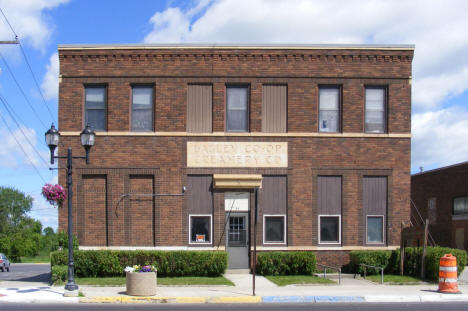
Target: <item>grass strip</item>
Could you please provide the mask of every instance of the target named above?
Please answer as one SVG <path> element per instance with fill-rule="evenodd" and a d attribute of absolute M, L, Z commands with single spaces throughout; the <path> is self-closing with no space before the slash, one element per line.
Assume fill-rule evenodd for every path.
<path fill-rule="evenodd" d="M 288 275 L 286 276 L 265 276 L 266 278 L 274 283 L 279 286 L 283 286 L 295 284 L 337 284 L 334 281 L 327 279 L 311 275 Z"/>
<path fill-rule="evenodd" d="M 422 281 L 418 278 L 410 276 L 402 275 L 404 276 L 398 275 L 385 275 L 384 273 L 384 283 L 387 283 L 397 285 L 413 285 L 420 284 Z M 379 275 L 369 275 L 365 278 L 373 282 L 380 283 L 381 281 L 381 276 Z"/>
<path fill-rule="evenodd" d="M 176 286 L 177 285 L 222 285 L 235 286 L 232 282 L 225 278 L 221 276 L 219 277 L 157 277 L 157 285 L 164 285 L 168 286 L 172 285 Z M 77 277 L 74 281 L 79 285 L 86 285 L 109 286 L 124 286 L 126 282 L 126 277 L 95 277 L 97 278 L 89 277 L 85 278 Z M 60 285 L 58 282 L 53 285 Z"/>

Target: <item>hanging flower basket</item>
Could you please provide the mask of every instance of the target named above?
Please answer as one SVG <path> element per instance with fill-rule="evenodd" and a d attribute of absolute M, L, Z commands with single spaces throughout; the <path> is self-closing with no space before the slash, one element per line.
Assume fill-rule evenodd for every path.
<path fill-rule="evenodd" d="M 61 185 L 57 184 L 53 185 L 51 184 L 47 184 L 43 186 L 42 190 L 42 194 L 45 199 L 52 205 L 55 207 L 62 207 L 63 203 L 66 199 L 67 198 L 67 194 L 65 190 Z"/>
<path fill-rule="evenodd" d="M 125 267 L 126 277 L 126 289 L 127 295 L 136 296 L 152 296 L 156 295 L 157 277 L 157 271 L 154 266 L 135 266 L 131 267 Z"/>

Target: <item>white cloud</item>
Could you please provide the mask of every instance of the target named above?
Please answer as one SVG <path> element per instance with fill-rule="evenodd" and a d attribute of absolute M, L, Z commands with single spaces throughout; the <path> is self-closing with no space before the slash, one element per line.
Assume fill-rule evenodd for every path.
<path fill-rule="evenodd" d="M 412 147 L 412 163 L 413 169 L 422 166 L 426 169 L 430 169 L 455 163 L 467 161 L 468 149 L 466 142 L 468 135 L 468 110 L 460 107 L 450 107 L 452 108 L 443 109 L 433 112 L 426 112 L 414 115 L 412 129 L 413 134 Z"/>
<path fill-rule="evenodd" d="M 157 12 L 150 20 L 154 28 L 145 38 L 145 42 L 176 43 L 180 42 L 207 43 L 407 43 L 416 44 L 415 58 L 413 63 L 414 73 L 414 106 L 419 111 L 441 107 L 441 101 L 448 97 L 459 94 L 468 89 L 468 84 L 464 83 L 468 70 L 468 36 L 466 35 L 468 2 L 463 0 L 435 1 L 430 2 L 423 0 L 404 1 L 396 0 L 383 1 L 379 0 L 327 0 L 220 0 L 209 2 L 195 2 L 194 8 L 184 11 L 179 8 L 171 7 L 162 12 Z"/>
<path fill-rule="evenodd" d="M 49 64 L 47 64 L 47 70 L 42 83 L 41 87 L 46 100 L 53 99 L 58 99 L 58 84 L 59 66 L 59 62 L 58 53 L 53 53 L 49 60 Z"/>
<path fill-rule="evenodd" d="M 52 9 L 61 4 L 68 2 L 68 0 L 22 0 L 18 1 L 6 0 L 0 0 L 0 6 L 7 17 L 10 23 L 22 42 L 26 41 L 30 45 L 37 49 L 43 49 L 48 42 L 52 31 L 52 27 L 48 22 L 44 11 Z M 0 40 L 13 40 L 14 36 L 10 28 L 1 15 L 0 17 Z"/>
<path fill-rule="evenodd" d="M 6 127 L 0 127 L 0 135 L 3 139 L 2 149 L 0 147 L 0 157 L 3 161 L 0 161 L 0 167 L 5 167 L 14 168 L 20 165 L 34 165 L 37 167 L 46 167 L 48 156 L 48 151 L 41 150 L 37 144 L 37 135 L 34 129 L 23 126 L 19 129 L 13 130 L 13 136 Z M 38 155 L 34 149 L 38 150 L 39 155 Z M 10 130 L 14 127 L 10 126 Z M 21 150 L 21 146 L 25 151 Z M 40 155 L 42 159 L 39 158 Z"/>

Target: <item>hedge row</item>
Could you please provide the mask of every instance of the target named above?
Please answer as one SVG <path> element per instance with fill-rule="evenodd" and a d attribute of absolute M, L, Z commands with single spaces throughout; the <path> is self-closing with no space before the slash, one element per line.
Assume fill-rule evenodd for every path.
<path fill-rule="evenodd" d="M 51 282 L 52 284 L 56 284 L 58 282 L 66 282 L 67 278 L 68 268 L 68 266 L 62 265 L 51 266 Z"/>
<path fill-rule="evenodd" d="M 354 251 L 350 252 L 350 263 L 352 268 L 355 273 L 363 273 L 363 269 L 359 264 L 363 263 L 369 265 L 384 267 L 384 272 L 390 274 L 395 274 L 399 273 L 400 259 L 400 249 L 392 251 Z M 457 270 L 459 275 L 463 270 L 467 262 L 467 255 L 466 251 L 457 249 L 438 247 L 427 247 L 425 260 L 426 272 L 425 278 L 436 280 L 438 279 L 439 265 L 440 258 L 446 254 L 450 253 L 457 258 Z M 419 277 L 421 270 L 422 247 L 409 247 L 405 249 L 404 274 Z M 377 273 L 376 269 L 367 269 L 367 274 Z"/>
<path fill-rule="evenodd" d="M 187 276 L 219 276 L 226 270 L 228 260 L 227 253 L 222 251 L 112 251 L 108 250 L 92 251 L 78 251 L 74 251 L 75 274 L 79 277 L 100 277 L 123 276 L 125 266 L 132 266 L 137 264 L 144 265 L 150 264 L 155 266 L 158 271 L 158 276 L 164 277 Z M 68 251 L 56 251 L 51 254 L 51 266 L 63 265 L 67 265 L 68 261 Z"/>
<path fill-rule="evenodd" d="M 258 254 L 256 270 L 260 275 L 311 275 L 316 269 L 316 258 L 315 253 L 309 252 L 263 252 Z"/>

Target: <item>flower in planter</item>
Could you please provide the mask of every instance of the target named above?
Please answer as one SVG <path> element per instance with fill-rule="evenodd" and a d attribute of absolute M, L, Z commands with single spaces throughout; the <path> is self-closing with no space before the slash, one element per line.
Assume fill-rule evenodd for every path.
<path fill-rule="evenodd" d="M 157 272 L 157 270 L 154 266 L 150 265 L 145 265 L 143 266 L 139 265 L 135 265 L 132 267 L 128 266 L 123 270 L 126 272 L 134 272 L 138 273 L 143 272 Z"/>

